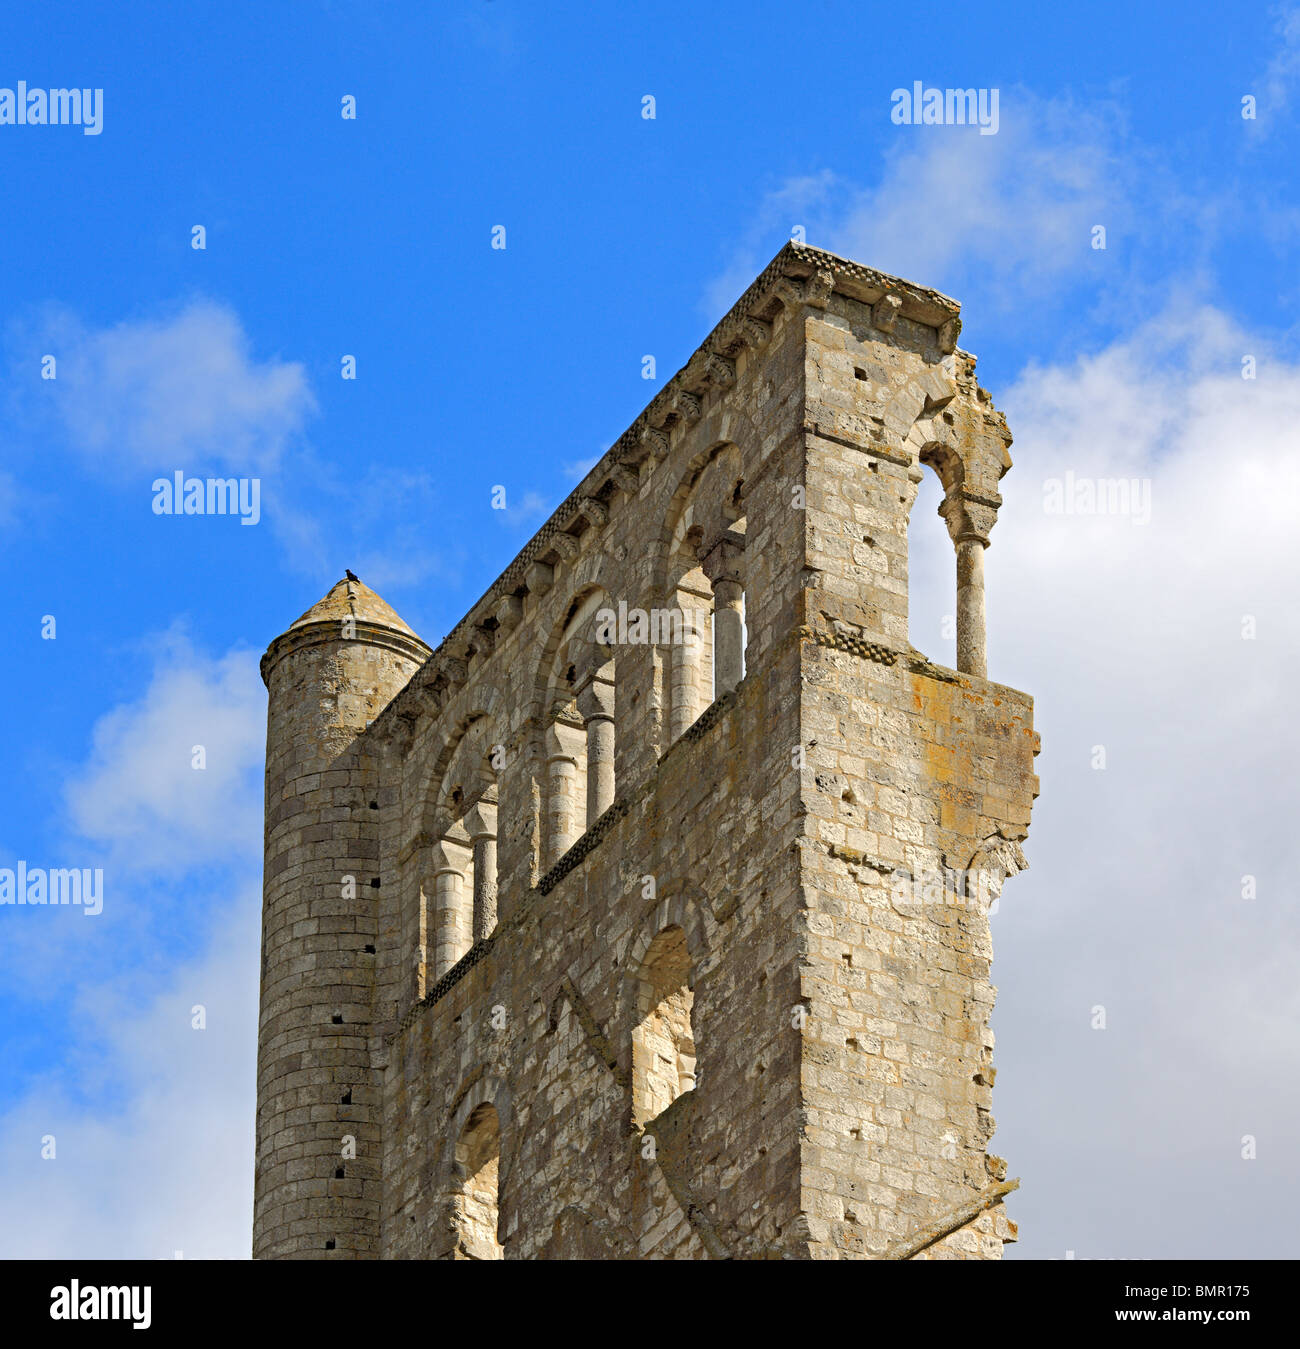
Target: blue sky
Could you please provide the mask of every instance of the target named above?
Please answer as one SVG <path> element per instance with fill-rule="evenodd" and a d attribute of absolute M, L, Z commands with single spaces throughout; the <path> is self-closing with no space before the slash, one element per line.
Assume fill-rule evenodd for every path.
<path fill-rule="evenodd" d="M 103 130 L 0 125 L 6 284 L 0 306 L 0 553 L 9 582 L 9 640 L 0 673 L 9 769 L 0 778 L 0 864 L 104 866 L 105 913 L 0 909 L 0 1045 L 4 1182 L 26 1220 L 3 1235 L 7 1253 L 246 1255 L 249 1223 L 264 701 L 255 658 L 350 566 L 436 644 L 797 227 L 809 241 L 953 294 L 964 304 L 963 340 L 1017 436 L 1002 518 L 989 556 L 990 674 L 1038 697 L 1043 784 L 1025 875 L 1009 884 L 995 926 L 1000 1130 L 994 1144 L 1023 1178 L 1020 1256 L 1295 1253 L 1293 1231 L 1272 1209 L 1298 1173 L 1279 1153 L 1296 1093 L 1292 820 L 1278 798 L 1300 745 L 1282 710 L 1296 651 L 1292 510 L 1300 404 L 1299 18 L 1284 6 L 984 5 L 977 8 L 479 4 L 48 4 L 0 16 L 0 86 L 103 88 Z M 1154 484 L 1152 523 L 1043 517 L 1046 474 L 1139 473 Z M 262 520 L 155 516 L 150 483 L 176 471 L 260 478 Z M 892 124 L 890 92 L 913 82 L 1000 90 L 999 132 Z M 950 556 L 917 541 L 913 641 L 942 661 Z M 1235 903 L 1242 874 L 1260 878 L 1251 908 Z M 1093 1005 L 1115 1009 L 1105 1033 L 1091 1030 Z M 1113 748 L 1104 774 L 1089 766 L 1097 742 Z"/>

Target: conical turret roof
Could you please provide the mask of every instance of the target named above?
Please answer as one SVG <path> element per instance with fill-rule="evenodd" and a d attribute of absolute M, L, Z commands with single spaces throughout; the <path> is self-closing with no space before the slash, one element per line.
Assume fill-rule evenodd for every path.
<path fill-rule="evenodd" d="M 288 631 L 321 621 L 338 622 L 350 616 L 360 620 L 388 627 L 419 640 L 418 636 L 383 598 L 359 580 L 348 576 L 336 583 L 323 598 L 291 624 Z"/>

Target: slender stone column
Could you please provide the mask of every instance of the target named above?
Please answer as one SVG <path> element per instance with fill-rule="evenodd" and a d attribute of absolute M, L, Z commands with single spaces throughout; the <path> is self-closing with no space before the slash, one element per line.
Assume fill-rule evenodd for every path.
<path fill-rule="evenodd" d="M 715 693 L 720 697 L 736 688 L 744 676 L 744 630 L 742 609 L 743 588 L 738 579 L 722 578 L 714 584 L 715 655 Z"/>
<path fill-rule="evenodd" d="M 712 655 L 708 627 L 707 595 L 682 586 L 678 590 L 674 600 L 680 611 L 680 624 L 675 623 L 669 658 L 670 682 L 669 694 L 670 716 L 670 738 L 674 741 L 689 728 L 703 711 L 708 700 L 706 691 L 711 675 L 708 665 Z"/>
<path fill-rule="evenodd" d="M 581 751 L 582 732 L 575 727 L 557 722 L 547 734 L 547 792 L 545 824 L 544 866 L 550 867 L 560 860 L 580 835 L 577 794 L 578 762 Z"/>
<path fill-rule="evenodd" d="M 959 671 L 983 678 L 987 677 L 984 572 L 985 541 L 973 536 L 968 536 L 957 542 L 957 667 Z"/>
<path fill-rule="evenodd" d="M 464 823 L 473 847 L 474 892 L 473 897 L 473 941 L 477 942 L 485 939 L 495 929 L 497 920 L 497 808 L 495 801 L 481 800 L 466 814 Z"/>
<path fill-rule="evenodd" d="M 989 541 L 988 536 L 996 519 L 997 502 L 965 488 L 955 488 L 947 494 L 940 508 L 956 550 L 957 670 L 980 678 L 987 678 L 985 597 L 984 590 L 984 551 Z"/>
<path fill-rule="evenodd" d="M 577 702 L 578 712 L 584 719 L 587 740 L 586 745 L 587 785 L 586 824 L 589 829 L 613 803 L 616 791 L 615 772 L 615 705 L 614 684 L 609 680 L 598 675 L 592 677 L 579 692 Z"/>
<path fill-rule="evenodd" d="M 702 567 L 712 584 L 714 603 L 714 682 L 715 700 L 736 689 L 744 675 L 743 564 L 743 537 L 728 534 L 716 542 L 702 560 Z"/>
<path fill-rule="evenodd" d="M 465 872 L 470 862 L 470 850 L 453 840 L 443 840 L 433 851 L 434 912 L 433 916 L 434 940 L 433 982 L 438 979 L 455 965 L 468 950 L 471 942 L 471 925 L 468 919 L 465 891 Z"/>
<path fill-rule="evenodd" d="M 411 991 L 414 1002 L 422 1000 L 428 991 L 430 966 L 429 960 L 433 918 L 435 881 L 432 872 L 424 868 L 418 870 L 417 902 L 414 906 L 415 928 L 413 935 L 411 978 Z"/>

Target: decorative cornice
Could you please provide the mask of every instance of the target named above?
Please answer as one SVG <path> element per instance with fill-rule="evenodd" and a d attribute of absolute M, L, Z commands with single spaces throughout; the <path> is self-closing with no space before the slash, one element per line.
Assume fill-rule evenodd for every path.
<path fill-rule="evenodd" d="M 388 625 L 357 617 L 346 619 L 349 625 L 348 635 L 342 635 L 343 620 L 331 618 L 293 626 L 273 640 L 260 660 L 260 671 L 264 682 L 268 681 L 271 671 L 286 654 L 324 643 L 353 643 L 381 647 L 410 658 L 424 661 L 432 654 L 427 644 L 412 634 L 403 632 Z"/>
<path fill-rule="evenodd" d="M 617 799 L 581 837 L 538 881 L 536 889 L 539 894 L 545 895 L 586 857 L 630 810 L 642 794 Z"/>
<path fill-rule="evenodd" d="M 883 644 L 872 642 L 857 636 L 805 626 L 801 631 L 802 636 L 813 641 L 818 645 L 826 648 L 844 651 L 886 666 L 892 666 L 897 663 L 900 652 Z"/>
<path fill-rule="evenodd" d="M 611 479 L 617 488 L 630 496 L 634 496 L 638 493 L 640 486 L 640 477 L 633 465 L 618 463 L 611 468 L 610 475 Z"/>

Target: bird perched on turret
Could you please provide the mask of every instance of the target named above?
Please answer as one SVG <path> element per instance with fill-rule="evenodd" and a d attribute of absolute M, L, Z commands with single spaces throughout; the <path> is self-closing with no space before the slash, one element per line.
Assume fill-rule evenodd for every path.
<path fill-rule="evenodd" d="M 348 580 L 352 582 L 358 582 L 359 578 L 349 569 L 345 569 L 345 575 Z"/>

